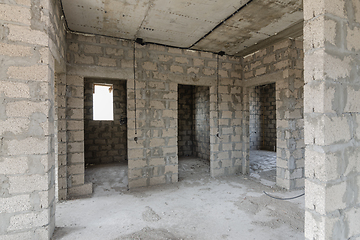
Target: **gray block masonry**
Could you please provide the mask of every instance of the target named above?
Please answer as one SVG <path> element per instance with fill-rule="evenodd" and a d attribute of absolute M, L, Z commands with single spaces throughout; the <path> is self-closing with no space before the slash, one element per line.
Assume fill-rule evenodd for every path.
<path fill-rule="evenodd" d="M 85 181 L 85 163 L 128 162 L 129 189 L 178 182 L 178 156 L 195 155 L 210 161 L 210 173 L 212 177 L 249 173 L 249 152 L 258 140 L 253 141 L 254 123 L 261 120 L 257 115 L 261 108 L 256 102 L 272 102 L 264 109 L 271 121 L 264 142 L 266 147 L 277 149 L 277 185 L 286 189 L 297 189 L 305 187 L 305 239 L 360 239 L 360 170 L 359 166 L 360 144 L 360 81 L 359 70 L 360 5 L 358 0 L 304 1 L 304 39 L 285 39 L 244 57 L 219 56 L 219 70 L 216 54 L 155 45 L 136 45 L 136 81 L 133 74 L 133 42 L 109 37 L 78 34 L 66 31 L 59 0 L 10 0 L 0 2 L 0 57 L 2 65 L 0 71 L 0 239 L 51 239 L 55 225 L 55 201 L 87 196 L 92 193 L 92 184 Z M 94 123 L 89 121 L 91 113 L 89 84 L 99 80 L 113 84 L 119 91 L 114 95 L 119 108 L 115 113 L 115 120 L 126 114 L 126 125 Z M 259 86 L 270 85 L 272 90 L 261 92 Z M 119 140 L 113 141 L 109 130 Z"/>

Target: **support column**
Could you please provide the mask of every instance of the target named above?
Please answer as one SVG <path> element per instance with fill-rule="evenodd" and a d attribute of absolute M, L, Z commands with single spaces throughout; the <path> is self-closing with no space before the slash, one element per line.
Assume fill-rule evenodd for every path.
<path fill-rule="evenodd" d="M 359 70 L 360 60 L 360 2 L 356 0 L 351 1 L 333 0 L 323 0 L 321 1 L 304 1 L 304 18 L 305 22 L 304 33 L 305 65 L 305 98 L 304 102 L 306 155 L 305 160 L 306 189 L 305 206 L 305 239 L 360 239 L 360 116 L 360 74 Z"/>
<path fill-rule="evenodd" d="M 0 58 L 1 62 L 0 79 L 0 239 L 49 239 L 53 232 L 55 225 L 54 150 L 54 61 L 52 53 L 51 40 L 48 34 L 50 27 L 50 19 L 56 19 L 52 15 L 54 6 L 50 1 L 36 2 L 24 1 L 18 4 L 14 1 L 6 1 L 0 4 Z"/>
<path fill-rule="evenodd" d="M 288 69 L 283 71 L 283 79 L 276 82 L 276 97 L 277 119 L 276 123 L 277 127 L 277 165 L 276 169 L 277 173 L 276 181 L 277 185 L 286 189 L 296 189 L 304 187 L 304 148 L 303 115 L 303 87 L 304 83 L 303 78 L 303 71 L 298 69 Z"/>

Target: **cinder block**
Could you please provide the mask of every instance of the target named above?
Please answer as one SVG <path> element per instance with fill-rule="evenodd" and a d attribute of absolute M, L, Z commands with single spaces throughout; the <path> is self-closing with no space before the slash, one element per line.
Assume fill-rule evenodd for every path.
<path fill-rule="evenodd" d="M 147 162 L 146 161 L 141 159 L 142 160 L 135 160 L 129 159 L 128 164 L 128 168 L 130 169 L 143 168 L 147 166 Z"/>
<path fill-rule="evenodd" d="M 163 158 L 150 158 L 149 161 L 149 166 L 154 166 L 165 165 L 165 159 Z"/>
<path fill-rule="evenodd" d="M 25 67 L 9 66 L 7 73 L 10 79 L 11 78 L 23 80 L 42 81 L 48 81 L 49 77 L 49 70 L 47 65 L 33 65 L 35 66 Z"/>
<path fill-rule="evenodd" d="M 48 190 L 50 191 L 43 191 L 38 193 L 40 199 L 39 208 L 47 209 L 47 208 L 51 207 L 51 205 L 55 198 L 55 186 L 52 187 Z"/>
<path fill-rule="evenodd" d="M 28 119 L 12 118 L 8 118 L 8 119 L 4 121 L 0 121 L 0 135 L 2 135 L 6 132 L 12 133 L 15 134 L 22 134 L 25 129 L 26 131 L 30 123 L 30 120 Z"/>
<path fill-rule="evenodd" d="M 99 57 L 98 63 L 100 66 L 111 67 L 115 67 L 117 65 L 117 61 L 116 59 L 101 57 Z"/>
<path fill-rule="evenodd" d="M 86 56 L 83 54 L 74 54 L 75 59 L 75 63 L 78 64 L 88 64 L 86 65 L 94 64 L 94 58 L 91 56 Z"/>
<path fill-rule="evenodd" d="M 129 188 L 132 189 L 140 187 L 146 187 L 147 185 L 147 178 L 141 178 L 139 179 L 134 179 L 136 180 L 130 179 L 129 180 Z"/>
<path fill-rule="evenodd" d="M 40 212 L 34 212 L 22 214 L 18 214 L 11 217 L 10 220 L 10 224 L 7 230 L 10 231 L 26 229 L 40 227 L 47 225 L 50 223 L 50 217 L 49 219 L 50 213 L 49 215 L 50 209 L 46 209 Z"/>
<path fill-rule="evenodd" d="M 106 50 L 105 50 L 107 55 L 122 56 L 124 55 L 124 51 L 123 49 L 113 48 L 106 48 Z"/>
<path fill-rule="evenodd" d="M 88 195 L 92 194 L 93 190 L 92 189 L 92 183 L 86 183 L 86 184 L 69 188 L 68 189 L 68 195 L 71 197 L 76 197 Z"/>
<path fill-rule="evenodd" d="M 9 182 L 10 186 L 9 191 L 10 194 L 21 193 L 30 193 L 34 191 L 45 191 L 49 189 L 49 180 L 47 175 L 44 175 L 35 174 L 31 175 L 25 175 L 13 176 L 9 176 Z"/>
<path fill-rule="evenodd" d="M 142 175 L 143 169 L 129 169 L 128 174 L 129 174 L 128 177 L 130 179 L 140 178 L 143 177 L 143 173 Z"/>
<path fill-rule="evenodd" d="M 165 176 L 162 176 L 158 177 L 154 177 L 150 178 L 150 186 L 162 184 L 165 184 L 166 182 Z"/>
<path fill-rule="evenodd" d="M 23 26 L 8 24 L 9 31 L 8 40 L 26 43 L 33 44 L 35 44 L 43 46 L 48 46 L 49 38 L 47 34 L 47 33 L 40 31 L 36 30 L 32 30 L 31 31 L 30 26 Z"/>
<path fill-rule="evenodd" d="M 18 196 L 4 198 L 0 198 L 0 212 L 5 213 L 12 213 L 25 211 L 30 210 L 31 207 L 30 196 L 29 194 L 25 195 L 16 195 Z"/>
<path fill-rule="evenodd" d="M 175 57 L 175 62 L 183 64 L 188 64 L 189 62 L 188 58 L 184 57 Z"/>
<path fill-rule="evenodd" d="M 84 127 L 84 123 L 81 119 L 80 121 L 78 120 L 68 120 L 67 123 L 67 130 L 70 131 L 83 131 Z"/>
<path fill-rule="evenodd" d="M 165 145 L 165 140 L 161 138 L 153 138 L 151 139 L 150 140 L 150 147 L 160 147 Z"/>
<path fill-rule="evenodd" d="M 158 55 L 158 60 L 162 62 L 167 62 L 173 59 L 173 57 L 168 55 Z"/>
<path fill-rule="evenodd" d="M 184 73 L 184 70 L 182 66 L 179 66 L 174 65 L 170 66 L 170 71 L 174 73 Z"/>
<path fill-rule="evenodd" d="M 47 154 L 49 150 L 49 139 L 46 137 L 42 138 L 44 139 L 39 139 L 30 137 L 22 140 L 11 140 L 7 142 L 8 146 L 8 155 L 13 156 L 25 154 L 27 155 L 36 154 Z"/>
<path fill-rule="evenodd" d="M 73 143 L 68 143 L 67 149 L 68 153 L 79 153 L 84 152 L 84 142 L 71 142 Z"/>
<path fill-rule="evenodd" d="M 67 166 L 67 171 L 68 175 L 76 175 L 78 174 L 83 175 L 85 171 L 84 164 L 82 163 L 78 164 L 74 164 L 70 165 Z"/>
<path fill-rule="evenodd" d="M 79 44 L 77 43 L 72 43 L 68 44 L 68 50 L 75 52 L 78 52 L 79 48 Z"/>
<path fill-rule="evenodd" d="M 157 64 L 153 62 L 145 62 L 142 64 L 142 68 L 146 70 L 151 70 L 156 71 L 157 69 Z"/>
<path fill-rule="evenodd" d="M 28 167 L 28 161 L 27 157 L 21 157 L 5 158 L 1 158 L 0 156 L 0 174 L 23 174 L 27 171 Z"/>
<path fill-rule="evenodd" d="M 84 86 L 84 78 L 82 76 L 72 75 L 67 75 L 66 77 L 66 81 L 67 85 L 71 86 L 72 85 L 82 87 Z"/>
<path fill-rule="evenodd" d="M 178 173 L 178 165 L 169 165 L 165 166 L 165 174 L 170 173 L 168 172 L 174 173 Z"/>
<path fill-rule="evenodd" d="M 103 52 L 102 48 L 101 46 L 89 45 L 84 45 L 84 53 L 97 54 L 102 54 Z"/>
<path fill-rule="evenodd" d="M 14 57 L 23 57 L 30 56 L 32 55 L 32 51 L 31 47 L 24 46 L 20 45 L 10 44 L 4 43 L 0 43 L 0 55 L 2 55 Z M 7 4 L 3 4 L 1 5 L 5 5 Z M 1 16 L 1 12 L 0 14 Z"/>

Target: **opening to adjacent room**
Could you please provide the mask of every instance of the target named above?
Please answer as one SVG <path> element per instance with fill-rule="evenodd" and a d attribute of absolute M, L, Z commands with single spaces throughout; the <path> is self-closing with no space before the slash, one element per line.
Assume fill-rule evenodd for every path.
<path fill-rule="evenodd" d="M 249 113 L 250 118 L 249 127 L 250 150 L 249 154 L 250 166 L 250 175 L 263 181 L 268 181 L 273 182 L 271 184 L 276 182 L 276 143 L 277 139 L 276 124 L 276 92 L 275 83 L 252 87 L 249 93 L 250 99 L 249 108 L 250 106 Z"/>
<path fill-rule="evenodd" d="M 84 127 L 85 149 L 85 181 L 93 183 L 95 194 L 100 194 L 127 188 L 128 183 L 127 172 L 128 167 L 127 150 L 127 89 L 125 80 L 91 79 L 85 78 L 84 83 Z"/>
<path fill-rule="evenodd" d="M 178 86 L 178 145 L 179 167 L 179 181 L 189 178 L 193 175 L 204 174 L 209 174 L 210 170 L 210 91 L 208 86 L 178 85 Z"/>

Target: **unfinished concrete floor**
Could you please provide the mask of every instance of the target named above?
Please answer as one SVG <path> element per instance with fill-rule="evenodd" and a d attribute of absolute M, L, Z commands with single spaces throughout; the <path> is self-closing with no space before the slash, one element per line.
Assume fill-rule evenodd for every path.
<path fill-rule="evenodd" d="M 304 197 L 289 201 L 281 201 L 270 198 L 262 194 L 264 190 L 277 196 L 284 197 L 299 195 L 302 191 L 285 192 L 275 187 L 265 186 L 256 179 L 242 175 L 229 177 L 211 178 L 209 172 L 209 161 L 192 158 L 179 159 L 179 183 L 168 185 L 155 186 L 127 191 L 125 178 L 126 166 L 116 165 L 98 166 L 87 169 L 87 179 L 94 181 L 94 193 L 92 197 L 83 199 L 71 200 L 57 204 L 56 219 L 56 229 L 53 239 L 88 239 L 119 240 L 142 239 L 146 240 L 185 239 L 203 240 L 224 239 L 234 240 L 243 239 L 271 239 L 276 240 L 303 239 Z"/>
<path fill-rule="evenodd" d="M 249 154 L 250 170 L 250 176 L 259 180 L 263 184 L 269 186 L 275 186 L 276 182 L 276 152 L 271 151 L 259 150 L 251 150 Z"/>

